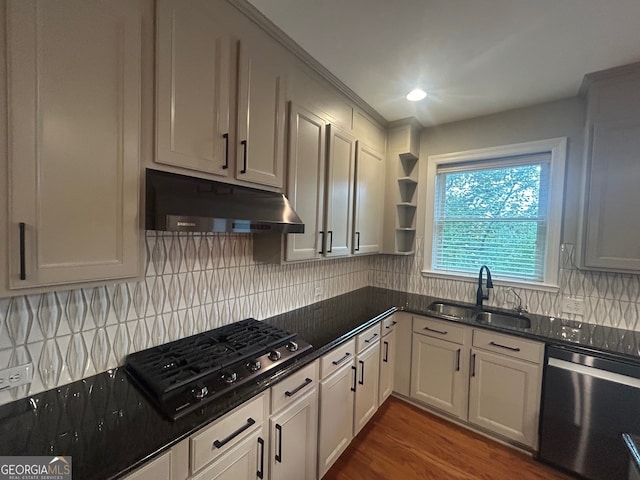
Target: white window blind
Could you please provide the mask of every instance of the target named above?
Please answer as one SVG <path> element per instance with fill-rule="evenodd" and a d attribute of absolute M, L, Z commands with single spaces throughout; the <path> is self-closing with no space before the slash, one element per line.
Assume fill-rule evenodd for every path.
<path fill-rule="evenodd" d="M 495 276 L 542 283 L 545 278 L 547 239 L 549 227 L 551 152 L 507 157 L 497 159 L 445 164 L 439 165 L 436 172 L 436 186 L 434 207 L 432 270 L 450 273 L 477 273 L 481 265 L 487 264 Z"/>

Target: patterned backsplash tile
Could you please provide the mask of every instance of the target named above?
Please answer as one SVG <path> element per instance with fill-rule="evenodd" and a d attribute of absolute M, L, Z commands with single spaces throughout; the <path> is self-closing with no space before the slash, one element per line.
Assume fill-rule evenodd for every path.
<path fill-rule="evenodd" d="M 371 257 L 348 258 L 288 265 L 267 265 L 253 262 L 252 236 L 227 234 L 193 235 L 147 232 L 145 240 L 147 257 L 145 278 L 139 282 L 115 283 L 95 287 L 0 299 L 0 368 L 34 362 L 34 378 L 32 384 L 0 392 L 0 404 L 93 375 L 122 364 L 127 354 L 249 317 L 262 319 L 366 286 L 369 282 Z"/>

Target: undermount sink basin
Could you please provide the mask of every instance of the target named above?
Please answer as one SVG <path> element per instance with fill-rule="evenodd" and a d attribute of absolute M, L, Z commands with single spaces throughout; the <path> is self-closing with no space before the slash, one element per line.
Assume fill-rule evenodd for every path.
<path fill-rule="evenodd" d="M 474 314 L 476 313 L 475 309 L 463 306 L 448 303 L 440 302 L 435 302 L 429 305 L 428 310 L 441 315 L 461 319 L 469 319 L 473 318 Z"/>
<path fill-rule="evenodd" d="M 531 323 L 528 317 L 517 314 L 513 314 L 483 311 L 476 314 L 475 321 L 482 324 L 490 325 L 502 327 L 526 329 L 531 328 Z"/>

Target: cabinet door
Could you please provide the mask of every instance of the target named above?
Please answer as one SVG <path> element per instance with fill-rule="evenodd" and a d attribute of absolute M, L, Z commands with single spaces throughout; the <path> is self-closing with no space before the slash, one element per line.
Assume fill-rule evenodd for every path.
<path fill-rule="evenodd" d="M 261 429 L 257 429 L 253 434 L 226 453 L 199 474 L 190 478 L 190 480 L 250 480 L 261 479 L 266 476 L 264 474 L 265 448 L 265 443 L 263 439 L 260 435 Z"/>
<path fill-rule="evenodd" d="M 354 420 L 353 427 L 355 437 L 375 413 L 378 407 L 379 378 L 380 358 L 380 342 L 378 341 L 375 345 L 370 347 L 357 357 L 357 376 L 355 400 L 354 411 Z"/>
<path fill-rule="evenodd" d="M 238 116 L 236 177 L 240 180 L 280 188 L 284 185 L 284 139 L 286 84 L 285 68 L 276 59 L 281 53 L 265 33 L 262 43 L 254 37 L 241 40 L 239 47 Z"/>
<path fill-rule="evenodd" d="M 223 21 L 220 17 L 219 4 L 202 0 L 185 2 L 180 0 L 160 0 L 157 5 L 157 49 L 156 162 L 217 175 L 228 176 L 229 168 L 229 113 L 234 77 L 232 65 L 232 41 Z"/>
<path fill-rule="evenodd" d="M 319 258 L 323 249 L 322 238 L 325 233 L 322 228 L 324 209 L 325 142 L 325 121 L 307 110 L 290 103 L 288 178 L 287 194 L 292 206 L 305 224 L 305 232 L 301 234 L 287 234 L 286 251 L 286 261 L 301 260 Z"/>
<path fill-rule="evenodd" d="M 464 353 L 462 345 L 414 333 L 412 345 L 411 382 L 411 397 L 443 411 L 461 418 L 466 418 L 466 412 L 468 391 L 467 372 L 468 346 Z"/>
<path fill-rule="evenodd" d="M 382 249 L 383 219 L 384 201 L 385 171 L 383 154 L 368 147 L 361 142 L 357 142 L 356 171 L 355 212 L 353 254 L 379 253 Z"/>
<path fill-rule="evenodd" d="M 640 119 L 633 121 L 627 119 L 622 121 L 599 122 L 592 126 L 590 157 L 590 172 L 586 202 L 585 227 L 584 266 L 606 270 L 633 271 L 640 271 L 640 248 L 638 242 L 640 234 L 640 194 L 638 190 L 639 175 L 632 172 L 638 172 L 640 144 Z"/>
<path fill-rule="evenodd" d="M 469 402 L 469 422 L 536 449 L 541 385 L 541 366 L 528 362 L 487 352 L 472 349 L 471 372 Z"/>
<path fill-rule="evenodd" d="M 318 412 L 317 407 L 317 390 L 314 389 L 282 412 L 270 420 L 271 469 L 272 478 L 280 480 L 312 480 L 316 478 L 317 433 Z"/>
<path fill-rule="evenodd" d="M 318 479 L 323 476 L 348 446 L 351 441 L 354 411 L 354 397 L 356 378 L 356 368 L 352 362 L 345 365 L 328 377 L 320 382 L 318 438 Z"/>
<path fill-rule="evenodd" d="M 327 247 L 324 254 L 329 257 L 350 255 L 351 251 L 353 210 L 353 199 L 355 164 L 355 138 L 331 124 L 328 128 L 328 139 L 326 205 L 326 211 Z"/>
<path fill-rule="evenodd" d="M 135 276 L 139 271 L 139 159 L 141 147 L 141 88 L 142 4 L 128 0 L 100 1 L 65 0 L 55 1 L 14 0 L 7 3 L 8 42 L 9 120 L 8 156 L 9 168 L 9 224 L 10 289 Z"/>
<path fill-rule="evenodd" d="M 378 405 L 380 405 L 389 397 L 393 390 L 394 384 L 394 372 L 396 348 L 396 331 L 393 330 L 382 338 L 380 358 L 380 374 L 379 397 Z"/>

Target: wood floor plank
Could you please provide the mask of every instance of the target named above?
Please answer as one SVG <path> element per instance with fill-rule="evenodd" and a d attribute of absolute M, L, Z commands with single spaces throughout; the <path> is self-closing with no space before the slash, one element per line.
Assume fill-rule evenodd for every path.
<path fill-rule="evenodd" d="M 509 479 L 526 480 L 569 480 L 574 478 L 534 460 L 525 454 L 458 426 L 391 396 L 353 442 L 322 479 L 326 480 L 408 480 L 417 479 L 440 480 L 505 480 Z"/>

